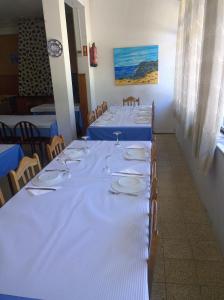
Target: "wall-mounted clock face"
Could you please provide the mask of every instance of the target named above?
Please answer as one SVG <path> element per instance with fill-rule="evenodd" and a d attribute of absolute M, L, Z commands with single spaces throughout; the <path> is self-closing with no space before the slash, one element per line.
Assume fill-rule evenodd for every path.
<path fill-rule="evenodd" d="M 57 57 L 61 56 L 62 52 L 63 52 L 63 48 L 61 43 L 58 40 L 54 39 L 50 39 L 49 41 L 48 39 L 47 46 L 48 50 L 48 54 L 53 57 Z"/>

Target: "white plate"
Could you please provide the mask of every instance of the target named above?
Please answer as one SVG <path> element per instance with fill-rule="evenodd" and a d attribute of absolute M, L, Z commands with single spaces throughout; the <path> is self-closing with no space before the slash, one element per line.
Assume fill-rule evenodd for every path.
<path fill-rule="evenodd" d="M 101 120 L 103 119 L 95 121 L 96 122 L 92 125 L 96 124 L 94 125 L 104 125 L 108 124 L 109 121 L 105 120 Z"/>
<path fill-rule="evenodd" d="M 108 121 L 112 120 L 112 116 L 110 115 L 104 115 L 104 117 L 103 115 L 101 119 L 104 121 Z"/>
<path fill-rule="evenodd" d="M 139 118 L 135 120 L 135 123 L 138 124 L 147 124 L 151 123 L 151 120 L 147 118 L 148 119 L 144 118 Z"/>
<path fill-rule="evenodd" d="M 139 193 L 145 190 L 146 186 L 146 184 L 144 180 L 139 178 L 135 178 L 123 177 L 116 181 L 112 182 L 111 186 L 113 190 L 123 193 Z"/>
<path fill-rule="evenodd" d="M 146 159 L 146 153 L 144 148 L 141 148 L 137 149 L 128 149 L 124 154 L 124 158 L 131 160 L 133 159 L 144 160 Z"/>
<path fill-rule="evenodd" d="M 50 172 L 42 173 L 38 175 L 34 178 L 32 180 L 32 184 L 36 186 L 40 186 L 47 187 L 55 185 L 60 183 L 66 179 L 69 178 L 69 173 L 60 172 L 56 171 L 54 171 Z"/>
<path fill-rule="evenodd" d="M 72 159 L 76 160 L 74 159 L 79 159 L 83 157 L 85 154 L 85 150 L 83 149 L 65 149 L 63 152 L 65 155 L 66 156 L 70 159 L 72 160 Z"/>
<path fill-rule="evenodd" d="M 143 145 L 139 144 L 132 144 L 134 145 L 127 146 L 126 149 L 145 149 L 145 147 Z"/>

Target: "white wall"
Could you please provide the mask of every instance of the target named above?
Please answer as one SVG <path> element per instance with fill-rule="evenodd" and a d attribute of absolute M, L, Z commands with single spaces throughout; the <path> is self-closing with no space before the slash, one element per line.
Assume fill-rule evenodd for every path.
<path fill-rule="evenodd" d="M 132 96 L 139 96 L 142 102 L 149 103 L 154 99 L 156 106 L 156 121 L 155 128 L 157 132 L 172 132 L 174 129 L 174 125 L 172 109 L 173 103 L 173 92 L 175 65 L 176 36 L 178 17 L 179 1 L 175 0 L 115 0 L 111 1 L 99 0 L 91 0 L 90 5 L 91 19 L 92 39 L 96 44 L 98 51 L 98 68 L 93 68 L 95 83 L 95 95 L 98 103 L 103 100 L 107 100 L 111 103 L 121 103 L 123 97 Z M 120 47 L 140 46 L 143 45 L 159 45 L 159 85 L 141 85 L 125 86 L 121 87 L 115 86 L 114 78 L 113 59 L 113 48 Z"/>
<path fill-rule="evenodd" d="M 224 176 L 223 172 L 224 168 L 224 153 L 217 147 L 215 154 L 215 157 L 213 165 L 208 175 L 203 174 L 198 168 L 198 164 L 192 153 L 192 146 L 191 142 L 187 139 L 183 138 L 183 131 L 178 125 L 177 137 L 182 148 L 184 152 L 199 193 L 201 199 L 203 203 L 207 209 L 209 216 L 213 226 L 214 231 L 219 241 L 222 248 L 224 254 L 224 214 L 223 216 L 224 208 Z"/>

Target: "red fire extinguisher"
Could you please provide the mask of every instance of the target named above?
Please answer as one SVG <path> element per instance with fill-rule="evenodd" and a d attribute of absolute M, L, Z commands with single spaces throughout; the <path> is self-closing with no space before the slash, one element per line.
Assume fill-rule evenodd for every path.
<path fill-rule="evenodd" d="M 92 45 L 89 50 L 90 56 L 90 66 L 95 67 L 97 67 L 97 49 L 94 42 L 93 44 L 92 42 Z"/>

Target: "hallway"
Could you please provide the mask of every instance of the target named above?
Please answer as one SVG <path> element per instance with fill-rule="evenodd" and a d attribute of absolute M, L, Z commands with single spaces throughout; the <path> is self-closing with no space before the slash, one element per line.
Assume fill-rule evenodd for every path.
<path fill-rule="evenodd" d="M 201 203 L 183 155 L 174 135 L 157 135 L 158 154 L 159 204 L 159 232 L 160 238 L 152 291 L 152 295 L 151 300 L 224 300 L 224 263 L 221 251 L 215 237 L 206 211 Z"/>

